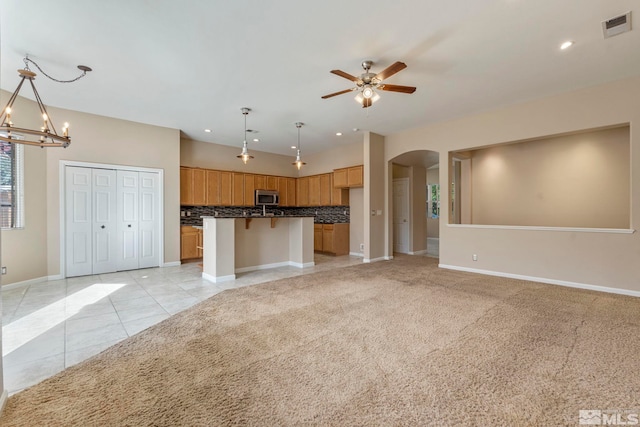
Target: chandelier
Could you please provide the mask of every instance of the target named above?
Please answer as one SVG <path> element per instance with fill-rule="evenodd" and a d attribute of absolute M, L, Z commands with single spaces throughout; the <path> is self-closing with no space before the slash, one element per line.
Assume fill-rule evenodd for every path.
<path fill-rule="evenodd" d="M 303 165 L 307 164 L 301 160 L 300 138 L 300 129 L 304 124 L 301 122 L 296 122 L 295 124 L 296 128 L 297 126 L 298 132 L 297 153 L 295 162 L 291 164 L 296 166 L 299 171 Z"/>
<path fill-rule="evenodd" d="M 69 124 L 65 122 L 62 128 L 62 136 L 58 133 L 34 84 L 36 74 L 29 69 L 29 63 L 34 64 L 46 77 L 57 82 L 64 83 L 68 83 L 73 82 L 85 76 L 87 72 L 92 70 L 91 68 L 80 64 L 78 68 L 82 71 L 81 75 L 74 79 L 67 81 L 55 79 L 48 75 L 32 60 L 27 55 L 23 60 L 26 68 L 18 70 L 20 81 L 16 89 L 11 96 L 7 104 L 0 114 L 0 140 L 11 143 L 17 143 L 45 147 L 61 147 L 66 148 L 71 142 L 69 135 Z M 39 130 L 20 127 L 16 127 L 12 121 L 12 114 L 15 116 L 13 105 L 26 79 L 28 81 L 32 89 L 40 112 L 43 125 Z"/>
<path fill-rule="evenodd" d="M 248 153 L 247 139 L 246 135 L 247 133 L 247 129 L 246 122 L 248 113 L 251 111 L 250 108 L 243 107 L 241 110 L 244 117 L 244 136 L 243 147 L 240 155 L 236 156 L 242 160 L 245 165 L 249 161 L 247 160 L 255 158 Z"/>

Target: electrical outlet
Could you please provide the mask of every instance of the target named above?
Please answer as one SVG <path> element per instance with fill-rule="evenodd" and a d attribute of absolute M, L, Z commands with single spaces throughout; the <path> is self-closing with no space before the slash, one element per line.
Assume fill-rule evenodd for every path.
<path fill-rule="evenodd" d="M 1 269 L 1 274 L 3 275 L 7 274 L 7 267 L 4 267 L 4 265 Z"/>
<path fill-rule="evenodd" d="M 361 243 L 360 246 L 360 251 L 364 251 L 364 243 Z"/>
<path fill-rule="evenodd" d="M 475 261 L 479 260 L 478 259 L 478 258 L 477 254 L 473 254 L 472 256 L 472 260 Z"/>

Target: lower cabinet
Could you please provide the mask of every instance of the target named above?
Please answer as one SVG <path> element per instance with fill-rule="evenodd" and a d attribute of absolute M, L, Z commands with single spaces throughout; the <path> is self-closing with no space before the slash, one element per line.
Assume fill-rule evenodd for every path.
<path fill-rule="evenodd" d="M 314 251 L 323 252 L 335 255 L 345 255 L 349 253 L 349 224 L 339 223 L 333 224 L 314 224 Z"/>
<path fill-rule="evenodd" d="M 197 258 L 202 258 L 202 229 L 197 229 L 191 226 L 181 226 L 181 260 Z"/>

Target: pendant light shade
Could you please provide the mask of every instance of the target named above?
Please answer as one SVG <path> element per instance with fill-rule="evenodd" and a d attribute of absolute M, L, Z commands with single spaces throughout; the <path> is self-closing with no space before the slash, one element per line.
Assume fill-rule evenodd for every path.
<path fill-rule="evenodd" d="M 236 156 L 243 161 L 244 164 L 247 164 L 248 160 L 255 158 L 248 153 L 247 139 L 246 135 L 247 133 L 247 127 L 246 122 L 248 113 L 251 111 L 250 108 L 243 107 L 241 110 L 244 117 L 244 136 L 243 147 L 240 155 Z"/>
<path fill-rule="evenodd" d="M 301 160 L 301 156 L 300 137 L 300 129 L 303 125 L 304 124 L 300 122 L 296 122 L 295 124 L 298 130 L 298 134 L 297 151 L 296 160 L 292 164 L 297 167 L 299 171 L 303 165 L 307 164 Z"/>

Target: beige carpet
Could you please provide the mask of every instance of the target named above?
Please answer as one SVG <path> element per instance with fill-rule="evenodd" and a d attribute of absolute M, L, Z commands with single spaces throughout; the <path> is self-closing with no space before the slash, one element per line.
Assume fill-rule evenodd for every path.
<path fill-rule="evenodd" d="M 125 426 L 324 425 L 347 426 L 399 425 L 478 426 L 577 426 L 580 409 L 637 409 L 640 405 L 640 299 L 438 269 L 433 258 L 403 256 L 392 261 L 351 267 L 226 291 L 143 332 L 70 369 L 11 397 L 0 422 L 4 426 Z"/>

